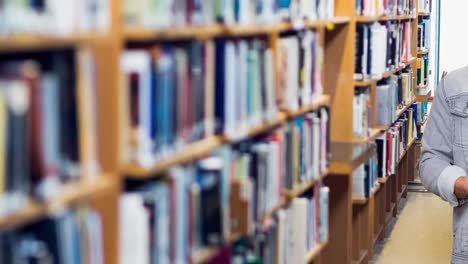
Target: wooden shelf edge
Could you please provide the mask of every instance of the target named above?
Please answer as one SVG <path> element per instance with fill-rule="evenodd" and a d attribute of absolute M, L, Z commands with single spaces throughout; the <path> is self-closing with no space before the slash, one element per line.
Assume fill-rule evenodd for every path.
<path fill-rule="evenodd" d="M 427 16 L 431 16 L 431 13 L 429 12 L 418 12 L 418 16 L 421 17 Z"/>
<path fill-rule="evenodd" d="M 329 173 L 327 169 L 326 171 L 321 174 L 317 179 L 314 179 L 309 182 L 304 184 L 301 186 L 296 189 L 298 190 L 288 190 L 284 191 L 284 197 L 289 200 L 296 198 L 300 196 L 309 190 L 317 184 L 323 181 L 324 178 L 328 176 Z"/>
<path fill-rule="evenodd" d="M 193 253 L 191 260 L 191 263 L 198 264 L 202 264 L 208 262 L 219 254 L 222 249 L 222 247 L 212 247 L 210 248 L 205 248 L 201 249 L 198 251 Z M 226 244 L 230 245 L 238 240 L 243 236 L 239 234 L 231 234 L 229 239 Z"/>
<path fill-rule="evenodd" d="M 48 216 L 59 210 L 70 207 L 77 203 L 90 200 L 109 193 L 112 189 L 117 189 L 117 182 L 113 181 L 108 176 L 102 175 L 97 180 L 85 180 L 67 183 L 59 187 L 57 194 L 47 201 L 43 202 L 33 201 L 28 201 L 24 207 L 17 212 L 6 216 L 0 216 L 0 231 L 11 230 Z"/>
<path fill-rule="evenodd" d="M 353 205 L 366 205 L 370 199 L 373 199 L 378 192 L 379 192 L 381 188 L 380 183 L 379 184 L 375 189 L 369 198 L 363 197 L 352 197 Z"/>
<path fill-rule="evenodd" d="M 305 258 L 306 259 L 306 263 L 310 263 L 316 259 L 317 257 L 323 250 L 327 245 L 328 243 L 328 241 L 320 243 L 308 252 Z"/>
<path fill-rule="evenodd" d="M 430 50 L 428 49 L 424 49 L 426 50 L 419 50 L 417 51 L 417 55 L 420 56 L 424 55 L 429 54 Z"/>
<path fill-rule="evenodd" d="M 128 41 L 146 41 L 169 40 L 192 39 L 190 38 L 203 39 L 208 39 L 218 37 L 238 37 L 254 35 L 266 35 L 279 32 L 283 32 L 292 30 L 296 30 L 296 27 L 289 22 L 279 22 L 274 24 L 258 25 L 229 25 L 217 24 L 198 26 L 184 26 L 179 28 L 175 27 L 164 29 L 147 29 L 139 27 L 128 27 L 124 29 L 124 38 Z M 326 27 L 329 25 L 340 25 L 349 23 L 351 21 L 351 17 L 339 16 L 329 20 L 304 21 L 303 28 L 310 29 L 316 29 Z"/>
<path fill-rule="evenodd" d="M 319 108 L 328 106 L 329 108 L 330 104 L 330 96 L 328 95 L 320 95 L 309 105 L 302 108 L 296 111 L 294 111 L 286 112 L 287 117 L 290 118 L 296 118 L 319 109 Z"/>
<path fill-rule="evenodd" d="M 369 160 L 376 152 L 376 148 L 369 145 L 368 149 L 362 154 L 358 157 L 356 159 L 344 162 L 338 161 L 331 161 L 329 170 L 330 174 L 335 175 L 351 175 L 356 168 L 361 165 L 365 162 Z"/>
<path fill-rule="evenodd" d="M 30 34 L 23 34 L 4 37 L 0 37 L 0 52 L 5 53 L 23 51 L 29 51 L 53 49 L 57 49 L 77 46 L 85 44 L 103 41 L 111 41 L 111 35 L 106 33 L 85 33 L 83 34 L 78 34 L 71 36 L 53 36 Z"/>
<path fill-rule="evenodd" d="M 382 80 L 390 77 L 390 76 L 395 74 L 403 70 L 407 67 L 409 66 L 416 61 L 416 57 L 412 57 L 407 60 L 407 61 L 403 63 L 399 66 L 389 71 L 382 73 L 382 77 L 373 79 L 355 80 L 354 82 L 354 86 L 357 87 L 364 87 L 369 86 Z"/>
<path fill-rule="evenodd" d="M 384 132 L 381 129 L 377 128 L 373 128 L 372 130 L 371 128 L 371 132 L 369 136 L 370 137 L 368 137 L 364 139 L 353 139 L 353 143 L 366 143 L 375 141 L 378 136 Z"/>
<path fill-rule="evenodd" d="M 404 114 L 406 110 L 410 108 L 415 102 L 416 101 L 414 97 L 413 100 L 408 104 L 404 106 L 403 107 L 403 108 L 397 110 L 397 111 L 396 115 L 397 119 L 402 115 Z"/>
<path fill-rule="evenodd" d="M 385 16 L 370 16 L 372 17 L 366 16 L 357 16 L 356 18 L 356 22 L 361 23 L 370 23 L 378 21 L 395 21 L 410 20 L 414 19 L 414 17 L 410 15 L 401 15 L 397 16 L 393 16 L 391 17 Z"/>

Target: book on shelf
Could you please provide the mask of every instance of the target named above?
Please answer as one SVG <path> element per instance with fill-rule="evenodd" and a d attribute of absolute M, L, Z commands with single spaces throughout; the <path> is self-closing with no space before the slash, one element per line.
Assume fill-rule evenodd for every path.
<path fill-rule="evenodd" d="M 376 141 L 377 145 L 378 165 L 378 177 L 385 177 L 396 174 L 399 161 L 408 149 L 409 145 L 417 136 L 417 121 L 416 114 L 414 110 L 415 106 L 409 108 L 384 134 L 378 137 Z"/>
<path fill-rule="evenodd" d="M 22 207 L 28 198 L 48 199 L 57 191 L 61 183 L 80 179 L 81 175 L 92 176 L 98 175 L 99 169 L 96 146 L 97 142 L 95 96 L 95 79 L 90 72 L 93 68 L 92 57 L 86 49 L 80 49 L 76 53 L 68 51 L 47 54 L 27 55 L 16 57 L 12 55 L 5 55 L 0 62 L 0 100 L 1 144 L 1 172 L 0 215 L 12 213 Z"/>
<path fill-rule="evenodd" d="M 417 76 L 417 85 L 423 87 L 427 85 L 429 78 L 430 65 L 429 64 L 429 57 L 427 54 L 417 58 L 416 62 Z"/>
<path fill-rule="evenodd" d="M 428 0 L 418 0 L 418 11 L 420 12 L 424 12 L 428 13 L 431 12 L 432 8 L 432 1 Z"/>
<path fill-rule="evenodd" d="M 384 73 L 399 67 L 404 63 L 408 62 L 412 57 L 411 51 L 412 49 L 412 43 L 411 22 L 389 22 L 375 22 L 371 24 L 361 23 L 357 24 L 356 44 L 355 65 L 355 73 L 354 77 L 356 80 L 373 79 L 380 79 Z"/>
<path fill-rule="evenodd" d="M 370 133 L 372 126 L 372 107 L 371 102 L 370 93 L 369 89 L 356 89 L 353 101 L 353 129 L 354 137 L 360 139 L 364 139 L 368 137 Z"/>
<path fill-rule="evenodd" d="M 322 210 L 328 210 L 328 190 L 321 186 L 321 176 L 325 173 L 329 162 L 329 132 L 328 111 L 323 108 L 291 121 L 277 129 L 260 137 L 220 148 L 209 157 L 187 165 L 172 168 L 161 178 L 149 181 L 127 181 L 126 192 L 120 198 L 121 237 L 120 241 L 125 241 L 121 247 L 121 261 L 130 258 L 135 252 L 150 256 L 151 262 L 175 262 L 184 263 L 194 259 L 199 251 L 207 248 L 229 246 L 231 233 L 252 237 L 253 241 L 259 241 L 265 237 L 259 234 L 268 228 L 277 217 L 272 211 L 283 205 L 285 197 L 289 192 L 297 192 L 299 206 L 291 205 L 297 214 L 302 213 L 305 221 L 308 217 L 312 220 L 304 222 L 313 233 L 304 233 L 304 229 L 296 230 L 296 236 L 301 236 L 304 243 L 301 247 L 307 250 L 318 242 L 328 240 L 328 213 Z M 275 249 L 274 245 L 282 243 L 285 248 L 290 244 L 273 237 L 267 244 L 271 247 L 265 253 Z M 293 213 L 293 209 L 289 209 L 282 213 L 278 213 L 279 219 Z M 286 225 L 278 229 L 290 233 L 289 219 Z M 313 181 L 317 181 L 314 187 L 309 186 Z M 134 247 L 140 248 L 137 252 Z"/>
<path fill-rule="evenodd" d="M 0 15 L 2 19 L 0 26 L 0 36 L 13 36 L 19 34 L 33 34 L 63 37 L 71 36 L 75 34 L 90 33 L 99 32 L 104 33 L 110 31 L 111 19 L 111 0 L 73 0 L 64 2 L 59 0 L 48 0 L 46 1 L 4 1 L 0 2 Z"/>
<path fill-rule="evenodd" d="M 277 47 L 272 47 L 264 40 L 255 38 L 235 40 L 229 39 L 218 39 L 204 42 L 192 41 L 127 50 L 121 57 L 121 67 L 124 90 L 128 99 L 125 105 L 125 119 L 124 144 L 128 150 L 124 159 L 146 167 L 177 152 L 185 146 L 215 134 L 222 135 L 234 140 L 240 140 L 246 137 L 251 129 L 277 120 L 279 110 L 290 111 L 309 106 L 319 96 L 323 94 L 323 49 L 319 44 L 318 34 L 312 31 L 306 31 L 282 36 L 277 43 Z M 273 55 L 273 49 L 278 49 L 278 57 Z"/>
<path fill-rule="evenodd" d="M 415 90 L 412 74 L 412 69 L 408 67 L 401 72 L 381 81 L 377 84 L 376 101 L 376 126 L 389 126 L 396 121 L 398 110 L 409 104 L 413 101 Z"/>
<path fill-rule="evenodd" d="M 3 252 L 0 256 L 0 263 L 63 263 L 78 264 L 82 263 L 99 264 L 105 263 L 103 243 L 103 228 L 101 216 L 98 212 L 88 207 L 81 206 L 75 209 L 63 211 L 18 229 L 0 233 L 0 251 Z"/>
<path fill-rule="evenodd" d="M 257 1 L 245 0 L 236 0 L 230 1 L 216 0 L 212 1 L 190 0 L 166 0 L 155 3 L 143 0 L 125 0 L 123 3 L 123 15 L 125 23 L 129 28 L 162 29 L 167 29 L 173 27 L 198 26 L 211 25 L 218 22 L 229 25 L 260 25 L 271 24 L 283 21 L 293 22 L 297 26 L 303 25 L 304 20 L 308 21 L 323 20 L 328 20 L 334 18 L 334 0 L 320 0 L 316 1 L 300 0 L 291 1 L 273 0 L 261 0 Z"/>
<path fill-rule="evenodd" d="M 416 12 L 416 0 L 356 0 L 356 15 L 361 16 L 373 17 L 386 16 L 391 17 L 405 15 L 414 15 Z"/>
<path fill-rule="evenodd" d="M 379 185 L 378 179 L 379 175 L 377 157 L 374 155 L 365 163 L 361 165 L 353 171 L 352 178 L 353 183 L 352 184 L 353 189 L 352 196 L 358 198 L 369 198 L 375 193 L 376 189 Z"/>
<path fill-rule="evenodd" d="M 418 24 L 418 39 L 417 46 L 419 51 L 424 51 L 429 49 L 431 45 L 430 43 L 431 33 L 431 22 L 430 18 L 422 18 L 420 22 Z"/>

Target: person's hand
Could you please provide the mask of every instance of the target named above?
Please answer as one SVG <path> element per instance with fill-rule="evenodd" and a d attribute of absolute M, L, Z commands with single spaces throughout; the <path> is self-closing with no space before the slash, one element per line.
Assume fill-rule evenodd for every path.
<path fill-rule="evenodd" d="M 468 199 L 468 177 L 466 176 L 462 176 L 464 177 L 460 177 L 456 180 L 454 188 L 454 192 L 455 196 L 459 199 Z"/>

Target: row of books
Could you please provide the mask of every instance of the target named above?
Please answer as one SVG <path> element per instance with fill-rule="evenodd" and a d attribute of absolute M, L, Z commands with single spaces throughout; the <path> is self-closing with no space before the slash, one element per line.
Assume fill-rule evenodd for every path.
<path fill-rule="evenodd" d="M 269 134 L 259 138 L 232 146 L 226 146 L 216 151 L 212 156 L 199 161 L 194 164 L 170 169 L 162 179 L 150 182 L 132 181 L 127 182 L 127 192 L 122 195 L 120 202 L 121 240 L 120 257 L 122 264 L 132 259 L 136 263 L 185 263 L 194 259 L 199 250 L 209 247 L 220 247 L 230 242 L 230 234 L 251 235 L 264 232 L 264 226 L 270 228 L 274 221 L 278 221 L 278 227 L 284 224 L 297 226 L 301 220 L 304 225 L 297 229 L 295 236 L 305 235 L 303 247 L 307 249 L 327 239 L 328 207 L 319 203 L 328 203 L 328 190 L 317 183 L 313 190 L 307 190 L 302 196 L 291 203 L 291 208 L 274 215 L 269 214 L 273 209 L 282 204 L 287 190 L 296 190 L 317 179 L 327 170 L 329 157 L 328 136 L 328 112 L 324 109 L 305 117 L 297 119 Z M 274 243 L 282 243 L 283 247 L 288 247 L 284 239 L 274 239 Z M 302 241 L 291 238 L 291 245 Z M 282 226 L 283 232 L 290 229 Z M 264 252 L 271 252 L 274 247 Z"/>
<path fill-rule="evenodd" d="M 79 264 L 83 263 L 96 264 L 104 264 L 105 262 L 103 247 L 103 239 L 102 222 L 100 214 L 94 210 L 83 206 L 72 210 L 72 209 L 52 215 L 44 219 L 19 229 L 0 233 L 0 263 L 56 263 Z"/>
<path fill-rule="evenodd" d="M 0 37 L 5 36 L 28 33 L 44 35 L 69 36 L 73 34 L 96 32 L 108 32 L 110 28 L 111 16 L 110 0 L 72 0 L 68 1 L 56 0 L 28 1 L 6 1 L 0 1 Z"/>
<path fill-rule="evenodd" d="M 411 52 L 412 48 L 412 29 L 410 22 L 397 23 L 393 22 L 386 22 L 382 24 L 376 22 L 370 25 L 362 23 L 357 24 L 355 67 L 355 80 L 371 79 L 378 79 L 382 77 L 382 74 L 395 68 L 408 61 L 412 56 Z"/>
<path fill-rule="evenodd" d="M 366 16 L 370 17 L 377 16 L 389 16 L 389 17 L 401 15 L 414 15 L 416 12 L 415 0 L 356 0 L 356 14 L 359 16 Z"/>
<path fill-rule="evenodd" d="M 219 22 L 230 25 L 232 24 L 247 25 L 262 25 L 276 23 L 282 21 L 289 21 L 299 26 L 304 23 L 304 20 L 328 20 L 334 17 L 334 9 L 335 0 L 318 0 L 314 1 L 304 0 L 285 1 L 277 0 L 260 0 L 256 1 L 246 0 L 232 0 L 228 1 L 218 0 L 205 1 L 197 0 L 166 0 L 155 3 L 144 0 L 123 0 L 124 19 L 128 27 L 133 27 L 151 29 L 163 29 L 175 27 L 210 25 Z"/>
<path fill-rule="evenodd" d="M 431 44 L 430 45 L 431 31 L 431 22 L 430 18 L 424 16 L 418 24 L 418 50 L 422 51 L 427 50 L 430 48 Z"/>
<path fill-rule="evenodd" d="M 393 75 L 386 79 L 378 83 L 376 93 L 376 126 L 388 126 L 395 122 L 397 117 L 397 110 L 413 102 L 415 91 L 415 84 L 412 69 L 408 67 L 397 75 Z"/>
<path fill-rule="evenodd" d="M 419 56 L 416 61 L 417 77 L 417 85 L 420 86 L 424 86 L 428 83 L 430 70 L 429 61 L 429 54 L 425 54 L 427 55 Z"/>
<path fill-rule="evenodd" d="M 323 94 L 323 50 L 319 43 L 318 35 L 312 31 L 302 31 L 296 34 L 281 36 L 276 47 L 270 47 L 266 41 L 259 39 L 234 40 L 220 39 L 215 41 L 201 42 L 194 41 L 126 51 L 121 57 L 121 68 L 125 79 L 124 84 L 128 96 L 126 120 L 128 129 L 125 142 L 130 154 L 126 159 L 136 162 L 143 166 L 150 166 L 155 162 L 179 150 L 186 145 L 216 133 L 236 139 L 244 137 L 251 128 L 276 120 L 278 111 L 292 111 L 311 104 L 318 96 Z M 277 56 L 273 56 L 273 48 L 278 50 Z"/>
<path fill-rule="evenodd" d="M 431 12 L 432 8 L 432 1 L 430 0 L 418 0 L 418 8 L 419 12 Z"/>
<path fill-rule="evenodd" d="M 90 53 L 84 49 L 74 52 L 59 52 L 52 54 L 27 55 L 23 56 L 13 55 L 5 55 L 0 62 L 0 215 L 12 213 L 22 206 L 30 196 L 40 199 L 47 199 L 57 191 L 61 183 L 79 179 L 81 174 L 96 175 L 99 171 L 96 146 L 95 90 L 93 61 Z"/>
<path fill-rule="evenodd" d="M 353 102 L 353 132 L 354 138 L 363 139 L 367 138 L 369 136 L 372 126 L 372 107 L 370 93 L 369 88 L 363 89 L 356 89 Z"/>
<path fill-rule="evenodd" d="M 356 198 L 370 198 L 375 192 L 380 183 L 378 181 L 379 177 L 377 160 L 377 156 L 373 156 L 365 163 L 361 165 L 353 171 L 352 178 L 353 184 L 352 182 L 353 190 L 352 195 Z"/>
<path fill-rule="evenodd" d="M 408 149 L 408 145 L 417 137 L 417 131 L 415 115 L 415 110 L 416 104 L 413 104 L 385 133 L 377 138 L 378 170 L 379 177 L 385 177 L 396 174 L 399 161 Z"/>

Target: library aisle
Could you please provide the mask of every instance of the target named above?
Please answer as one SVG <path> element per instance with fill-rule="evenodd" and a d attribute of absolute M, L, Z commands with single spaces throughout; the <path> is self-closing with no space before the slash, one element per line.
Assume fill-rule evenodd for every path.
<path fill-rule="evenodd" d="M 451 257 L 452 245 L 452 208 L 438 197 L 429 193 L 417 193 L 409 193 L 406 203 L 400 213 L 392 230 L 387 230 L 387 232 L 391 232 L 388 238 L 383 242 L 383 248 L 381 252 L 376 252 L 376 255 L 371 263 L 376 264 L 408 263 L 417 264 L 421 263 L 428 264 L 449 263 Z"/>

